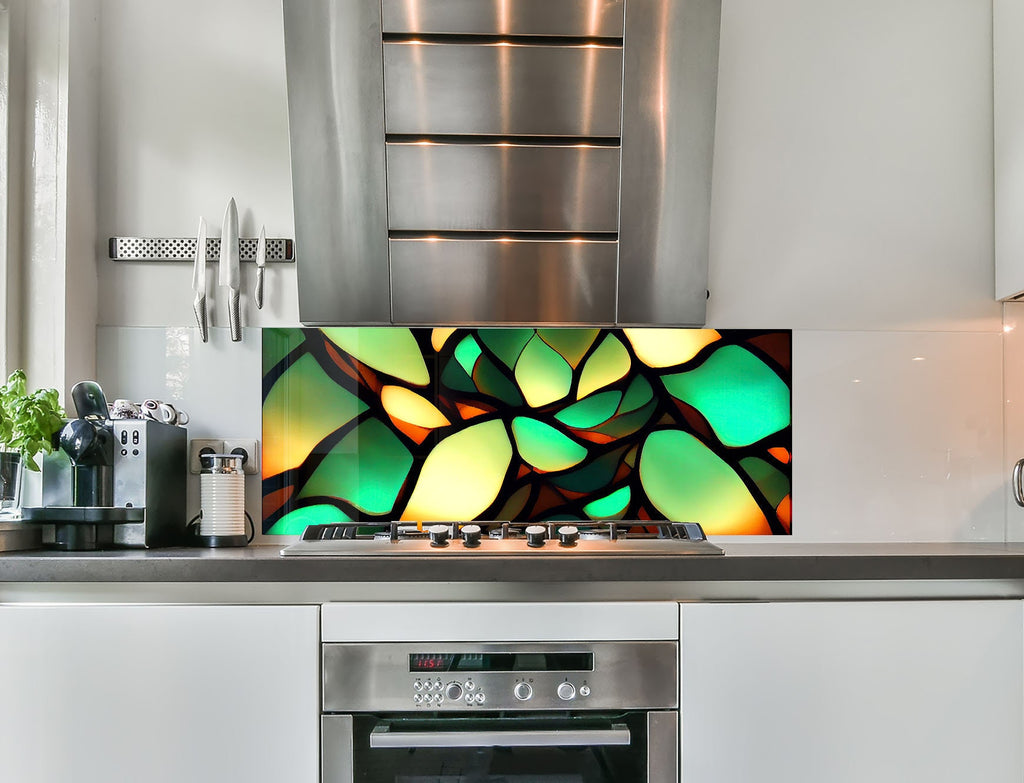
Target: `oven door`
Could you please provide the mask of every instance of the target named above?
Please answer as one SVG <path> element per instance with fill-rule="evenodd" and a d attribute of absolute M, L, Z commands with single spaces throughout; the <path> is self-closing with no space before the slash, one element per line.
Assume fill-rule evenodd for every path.
<path fill-rule="evenodd" d="M 675 711 L 612 714 L 579 713 L 554 717 L 540 713 L 465 717 L 437 715 L 322 715 L 322 771 L 324 783 L 678 783 L 678 715 Z"/>

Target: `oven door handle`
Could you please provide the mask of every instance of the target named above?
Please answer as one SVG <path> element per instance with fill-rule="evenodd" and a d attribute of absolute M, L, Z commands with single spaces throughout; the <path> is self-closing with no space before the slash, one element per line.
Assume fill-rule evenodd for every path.
<path fill-rule="evenodd" d="M 514 730 L 488 731 L 407 731 L 391 732 L 389 724 L 383 723 L 374 727 L 369 737 L 369 746 L 376 748 L 532 747 L 597 746 L 628 745 L 632 742 L 629 728 L 623 724 L 613 724 L 607 729 Z"/>

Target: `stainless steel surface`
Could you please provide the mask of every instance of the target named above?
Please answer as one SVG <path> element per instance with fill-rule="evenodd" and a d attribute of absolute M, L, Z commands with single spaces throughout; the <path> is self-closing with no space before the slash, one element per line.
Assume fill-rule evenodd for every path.
<path fill-rule="evenodd" d="M 564 681 L 589 685 L 592 694 L 572 701 L 573 710 L 646 709 L 673 709 L 677 707 L 678 658 L 676 642 L 613 642 L 476 644 L 431 642 L 419 644 L 393 643 L 330 643 L 322 645 L 323 707 L 325 712 L 395 711 L 401 713 L 423 708 L 414 703 L 416 680 L 473 681 L 475 693 L 485 693 L 485 705 L 467 705 L 464 701 L 435 703 L 432 708 L 461 713 L 478 713 L 481 709 L 513 711 L 566 710 L 568 704 L 556 696 L 556 687 Z M 423 673 L 409 672 L 409 655 L 426 652 L 533 653 L 594 652 L 594 671 L 504 671 Z M 514 685 L 529 676 L 535 695 L 526 703 L 514 697 Z"/>
<path fill-rule="evenodd" d="M 345 0 L 283 0 L 292 179 L 297 251 L 302 260 L 297 270 L 299 310 L 303 323 L 311 325 L 338 323 L 387 323 L 391 322 L 385 175 L 382 41 L 379 3 Z"/>
<path fill-rule="evenodd" d="M 674 711 L 648 712 L 647 717 L 648 756 L 647 761 L 647 783 L 679 783 L 679 713 Z"/>
<path fill-rule="evenodd" d="M 206 278 L 207 228 L 205 218 L 200 217 L 193 271 L 193 280 L 192 285 L 195 295 L 193 306 L 201 339 L 204 343 L 208 341 L 208 328 L 206 298 Z"/>
<path fill-rule="evenodd" d="M 267 242 L 266 238 L 265 227 L 261 227 L 260 233 L 257 242 L 257 247 L 255 259 L 256 269 L 256 280 L 254 292 L 254 302 L 258 310 L 263 308 L 263 303 L 265 276 L 266 252 Z"/>
<path fill-rule="evenodd" d="M 1014 465 L 1011 484 L 1014 499 L 1018 506 L 1024 507 L 1024 481 L 1022 481 L 1022 474 L 1024 474 L 1024 459 L 1021 459 Z"/>
<path fill-rule="evenodd" d="M 243 459 L 241 455 L 233 454 L 211 454 L 200 454 L 201 474 L 227 474 L 240 475 L 244 472 L 242 467 Z"/>
<path fill-rule="evenodd" d="M 592 45 L 545 46 L 504 43 L 464 44 L 402 41 L 384 43 L 385 111 L 385 131 L 394 134 L 430 134 L 619 137 L 622 75 L 622 50 L 620 46 Z"/>
<path fill-rule="evenodd" d="M 354 783 L 353 745 L 353 719 L 351 715 L 321 715 L 321 766 L 322 780 L 326 783 Z"/>
<path fill-rule="evenodd" d="M 394 322 L 408 324 L 436 322 L 438 313 L 445 313 L 444 321 L 451 324 L 484 322 L 505 323 L 614 323 L 616 289 L 616 244 L 610 241 L 474 240 L 422 240 L 392 239 L 391 252 Z"/>
<path fill-rule="evenodd" d="M 219 284 L 228 289 L 228 311 L 231 340 L 236 342 L 241 340 L 240 314 L 239 310 L 240 296 L 240 281 L 237 206 L 232 197 L 227 205 L 223 222 L 219 263 Z"/>
<path fill-rule="evenodd" d="M 369 738 L 369 747 L 374 748 L 455 748 L 511 747 L 564 747 L 629 745 L 631 741 L 629 729 L 625 725 L 617 724 L 606 730 L 596 729 L 589 730 L 568 728 L 551 731 L 513 730 L 501 731 L 410 731 L 392 732 L 386 724 L 374 727 Z"/>
<path fill-rule="evenodd" d="M 685 556 L 720 556 L 723 550 L 707 541 L 691 541 L 680 539 L 655 539 L 581 540 L 572 548 L 558 546 L 557 540 L 548 542 L 542 547 L 528 547 L 524 539 L 498 539 L 482 538 L 478 547 L 467 547 L 457 541 L 445 547 L 431 547 L 429 540 L 422 539 L 403 539 L 393 542 L 389 540 L 362 540 L 344 539 L 313 541 L 298 541 L 280 549 L 281 555 L 288 557 L 415 557 L 419 556 L 442 557 L 451 559 L 474 558 L 536 557 L 574 559 L 582 557 L 624 557 L 677 558 Z"/>
<path fill-rule="evenodd" d="M 37 549 L 42 547 L 42 535 L 40 526 L 16 521 L 0 521 L 0 552 L 8 552 Z"/>
<path fill-rule="evenodd" d="M 712 165 L 717 94 L 717 77 L 721 0 L 627 0 L 625 16 L 621 210 L 619 232 L 619 299 L 617 321 L 624 324 L 702 325 L 705 321 Z"/>
<path fill-rule="evenodd" d="M 154 261 L 163 262 L 194 261 L 197 250 L 197 238 L 176 238 L 113 237 L 109 241 L 108 253 L 111 260 L 120 262 L 137 261 Z M 266 261 L 272 263 L 294 263 L 293 240 L 283 238 L 267 238 Z M 259 238 L 239 238 L 239 252 L 240 262 L 255 262 Z M 218 262 L 220 255 L 221 238 L 207 236 L 205 261 L 210 262 Z"/>
<path fill-rule="evenodd" d="M 511 3 L 507 0 L 383 0 L 383 30 L 392 33 L 417 33 L 498 34 L 505 35 L 622 37 L 623 0 L 517 0 Z"/>
<path fill-rule="evenodd" d="M 388 143 L 387 150 L 388 218 L 390 230 L 443 231 L 470 231 L 615 232 L 618 228 L 619 149 L 612 147 L 493 144 Z"/>

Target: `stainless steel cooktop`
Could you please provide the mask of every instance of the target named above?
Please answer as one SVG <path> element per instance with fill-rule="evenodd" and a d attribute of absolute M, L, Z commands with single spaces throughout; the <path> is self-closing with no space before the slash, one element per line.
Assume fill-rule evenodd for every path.
<path fill-rule="evenodd" d="M 721 555 L 724 551 L 707 541 L 699 523 L 638 520 L 593 522 L 549 522 L 538 524 L 497 522 L 363 523 L 356 522 L 313 525 L 307 527 L 300 541 L 281 549 L 282 556 L 435 556 L 450 557 L 523 556 L 650 556 Z"/>

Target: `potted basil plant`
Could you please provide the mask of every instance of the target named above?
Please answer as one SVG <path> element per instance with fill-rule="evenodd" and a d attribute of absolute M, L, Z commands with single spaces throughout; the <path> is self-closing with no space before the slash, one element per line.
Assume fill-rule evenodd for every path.
<path fill-rule="evenodd" d="M 35 472 L 41 469 L 35 458 L 41 453 L 48 454 L 54 450 L 54 437 L 63 427 L 65 413 L 58 400 L 58 392 L 51 388 L 28 392 L 26 375 L 22 369 L 13 372 L 0 390 L 0 515 L 20 515 L 21 476 L 25 468 Z"/>

